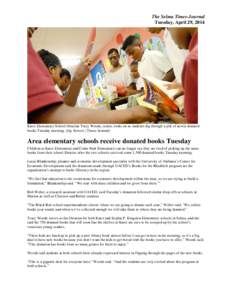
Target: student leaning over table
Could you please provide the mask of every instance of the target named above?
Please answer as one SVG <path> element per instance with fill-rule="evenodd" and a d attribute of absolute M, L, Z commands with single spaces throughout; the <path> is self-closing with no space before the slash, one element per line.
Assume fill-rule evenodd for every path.
<path fill-rule="evenodd" d="M 61 80 L 62 66 L 60 60 L 55 54 L 48 51 L 49 50 L 42 49 L 38 51 L 38 53 L 43 62 L 47 68 L 51 77 L 52 77 L 55 87 L 55 89 L 59 95 L 63 96 L 62 90 L 60 89 L 59 85 Z M 80 86 L 78 89 L 76 88 L 71 87 L 70 93 L 69 90 L 64 96 L 64 103 L 70 106 L 75 106 L 77 101 L 77 92 L 79 93 Z"/>
<path fill-rule="evenodd" d="M 155 35 L 160 34 L 162 30 L 163 32 L 163 39 L 167 55 L 172 65 L 175 76 L 175 82 L 178 84 L 173 88 L 177 88 L 179 83 L 180 85 L 181 83 L 181 76 L 185 60 L 188 54 L 188 50 L 186 49 L 180 49 L 174 41 L 169 30 L 169 28 L 159 27 L 158 27 L 147 28 L 149 32 Z"/>
<path fill-rule="evenodd" d="M 42 49 L 37 52 L 47 68 L 53 80 L 55 85 L 57 85 L 60 79 L 60 74 L 62 69 L 60 60 L 59 59 L 56 55 L 44 49 Z"/>
<path fill-rule="evenodd" d="M 30 38 L 37 28 L 31 26 L 28 30 L 28 123 L 71 123 L 75 124 L 88 123 L 140 123 L 148 121 L 157 122 L 157 116 L 153 111 L 142 107 L 136 107 L 119 111 L 99 111 L 88 109 L 77 108 L 66 105 L 62 96 L 59 95 L 55 90 L 53 81 L 46 67 L 32 46 Z M 71 84 L 69 90 L 72 94 L 78 96 L 83 82 L 90 72 L 89 58 L 85 58 L 77 67 Z"/>
<path fill-rule="evenodd" d="M 54 54 L 44 49 L 42 49 L 37 52 L 46 66 L 54 82 L 55 88 L 59 95 L 64 96 L 59 86 L 59 83 L 61 79 L 61 72 L 62 70 L 61 63 L 58 57 Z M 65 103 L 69 105 L 70 103 L 68 98 L 66 98 L 65 101 Z"/>
<path fill-rule="evenodd" d="M 122 49 L 130 56 L 136 61 L 138 61 L 138 68 L 139 72 L 142 77 L 149 76 L 153 77 L 160 80 L 169 81 L 173 81 L 175 78 L 172 66 L 168 58 L 164 54 L 157 50 L 149 50 L 145 49 L 141 41 L 135 35 L 129 35 L 123 43 Z"/>
<path fill-rule="evenodd" d="M 175 100 L 179 97 L 184 95 L 182 84 L 181 76 L 185 60 L 188 54 L 189 53 L 187 49 L 180 49 L 174 41 L 169 30 L 169 28 L 159 27 L 152 27 L 147 29 L 149 32 L 155 35 L 160 34 L 162 30 L 163 32 L 163 39 L 167 55 L 172 65 L 175 77 L 175 81 L 171 82 L 166 85 L 167 89 L 178 89 L 178 91 L 173 97 Z M 182 97 L 177 100 L 179 108 L 183 108 L 183 97 Z"/>

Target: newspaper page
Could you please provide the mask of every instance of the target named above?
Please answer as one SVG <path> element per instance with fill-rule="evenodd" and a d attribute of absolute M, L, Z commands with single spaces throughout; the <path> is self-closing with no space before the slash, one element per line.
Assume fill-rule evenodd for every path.
<path fill-rule="evenodd" d="M 161 4 L 147 2 L 147 7 L 137 7 L 137 3 L 102 3 L 86 4 L 80 3 L 32 4 L 30 9 L 24 9 L 25 17 L 16 15 L 16 28 L 9 27 L 15 38 L 10 55 L 17 54 L 15 58 L 18 72 L 12 71 L 19 82 L 17 86 L 18 101 L 11 118 L 12 125 L 11 145 L 5 151 L 3 164 L 8 166 L 9 183 L 4 186 L 10 199 L 2 211 L 4 251 L 2 255 L 4 280 L 1 299 L 78 299 L 82 300 L 97 299 L 231 299 L 229 284 L 230 224 L 229 184 L 225 167 L 230 160 L 227 127 L 229 108 L 219 112 L 219 101 L 228 99 L 220 85 L 225 86 L 228 50 L 226 28 L 216 28 L 217 9 L 211 12 L 196 5 L 190 8 L 183 0 L 165 7 Z"/>

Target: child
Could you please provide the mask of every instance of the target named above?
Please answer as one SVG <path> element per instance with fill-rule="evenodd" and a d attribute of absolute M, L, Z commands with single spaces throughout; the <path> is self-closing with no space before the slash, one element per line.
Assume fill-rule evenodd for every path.
<path fill-rule="evenodd" d="M 180 49 L 189 49 L 189 54 L 186 59 L 184 65 L 182 73 L 182 82 L 184 90 L 184 111 L 185 117 L 182 116 L 174 112 L 160 101 L 159 108 L 163 114 L 168 116 L 174 123 L 191 123 L 198 124 L 198 35 L 197 28 L 188 28 L 168 28 L 171 34 L 173 39 Z"/>
<path fill-rule="evenodd" d="M 167 55 L 173 67 L 173 69 L 175 77 L 175 81 L 174 81 L 170 83 L 166 84 L 166 86 L 168 90 L 175 89 L 178 91 L 176 93 L 173 97 L 181 112 L 183 111 L 184 103 L 184 93 L 182 85 L 181 76 L 185 60 L 188 54 L 188 50 L 184 49 L 179 49 L 172 37 L 170 31 L 169 33 L 169 28 L 165 28 L 153 27 L 152 28 L 148 28 L 148 31 L 153 34 L 160 34 L 162 30 L 163 32 L 163 39 Z"/>
<path fill-rule="evenodd" d="M 55 85 L 56 85 L 59 83 L 61 70 L 62 70 L 61 63 L 58 57 L 54 54 L 44 49 L 41 49 L 38 53 L 44 63 L 48 69 L 49 72 L 53 80 Z"/>
<path fill-rule="evenodd" d="M 32 47 L 30 39 L 28 38 L 28 123 L 52 123 L 54 124 L 59 123 L 70 124 L 95 123 L 99 124 L 104 123 L 140 123 L 148 121 L 156 122 L 157 120 L 156 114 L 150 110 L 140 107 L 132 107 L 134 108 L 118 111 L 100 111 L 71 107 L 65 104 L 63 98 L 54 90 L 54 83 L 46 67 L 38 55 Z M 78 65 L 74 75 L 72 81 L 69 91 L 73 95 L 78 95 L 83 82 L 89 73 L 89 61 L 87 58 Z M 29 27 L 28 32 L 28 36 L 30 38 L 36 28 Z"/>
<path fill-rule="evenodd" d="M 46 50 L 42 49 L 38 52 L 38 53 L 48 70 L 52 78 L 55 85 L 54 86 L 55 89 L 59 95 L 63 96 L 63 94 L 59 87 L 60 77 L 60 76 L 62 69 L 61 63 L 58 57 L 54 54 Z M 80 86 L 74 79 L 71 83 L 70 87 L 64 98 L 64 102 L 68 105 L 71 106 L 75 106 L 77 101 L 77 98 L 79 94 L 81 88 L 82 82 Z M 87 64 L 91 64 L 89 58 L 85 58 L 87 59 Z M 84 69 L 88 71 L 88 68 Z M 77 75 L 81 77 L 81 74 Z"/>
<path fill-rule="evenodd" d="M 135 85 L 136 92 L 137 91 L 142 91 L 144 88 L 144 83 L 142 78 L 139 73 L 138 68 L 138 62 L 136 61 L 132 61 L 130 65 L 130 69 L 131 73 L 132 83 L 136 84 Z"/>
<path fill-rule="evenodd" d="M 179 49 L 172 38 L 169 28 L 163 28 L 156 27 L 152 28 L 148 28 L 148 31 L 153 34 L 159 34 L 163 29 L 163 39 L 167 54 L 168 57 L 172 65 L 174 71 L 175 77 L 177 83 L 181 84 L 181 76 L 184 63 L 185 60 L 188 54 L 188 50 L 183 49 Z M 175 89 L 179 86 L 174 86 Z"/>
<path fill-rule="evenodd" d="M 169 81 L 173 81 L 175 77 L 173 71 L 172 66 L 168 58 L 164 54 L 157 50 L 145 50 L 140 40 L 134 35 L 129 35 L 123 43 L 122 49 L 130 56 L 135 60 L 138 61 L 138 68 L 139 72 L 142 77 L 149 76 L 162 80 Z"/>
<path fill-rule="evenodd" d="M 63 68 L 62 69 L 60 75 L 60 79 L 58 83 L 58 85 L 64 96 L 67 94 L 67 90 L 70 85 L 71 81 L 71 75 L 69 71 L 67 69 Z"/>

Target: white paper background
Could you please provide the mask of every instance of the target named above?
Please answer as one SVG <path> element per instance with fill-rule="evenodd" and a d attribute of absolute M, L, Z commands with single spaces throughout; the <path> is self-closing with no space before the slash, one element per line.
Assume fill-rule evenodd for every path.
<path fill-rule="evenodd" d="M 230 59 L 231 43 L 230 30 L 231 10 L 224 0 L 216 5 L 210 2 L 163 1 L 159 2 L 145 1 L 140 2 L 120 1 L 91 1 L 86 2 L 72 1 L 59 2 L 51 1 L 10 1 L 2 4 L 1 25 L 1 99 L 2 103 L 1 116 L 1 156 L 2 160 L 1 205 L 1 299 L 34 299 L 70 299 L 88 300 L 93 299 L 105 300 L 128 299 L 164 300 L 171 299 L 231 299 L 231 257 L 231 187 L 230 180 L 231 152 L 230 147 L 231 129 L 231 97 L 229 92 L 231 83 L 230 73 L 231 65 Z M 200 68 L 199 85 L 199 122 L 202 127 L 194 132 L 186 130 L 169 131 L 174 135 L 181 135 L 200 140 L 202 166 L 199 170 L 203 183 L 204 209 L 204 225 L 202 229 L 208 239 L 205 243 L 205 260 L 203 264 L 195 266 L 162 265 L 152 266 L 111 266 L 97 265 L 87 267 L 77 266 L 71 268 L 47 269 L 35 271 L 25 268 L 25 212 L 26 190 L 25 156 L 27 143 L 26 122 L 26 26 L 87 26 L 147 27 L 154 25 L 151 17 L 153 13 L 206 14 L 206 25 L 200 26 L 199 33 L 199 64 Z"/>

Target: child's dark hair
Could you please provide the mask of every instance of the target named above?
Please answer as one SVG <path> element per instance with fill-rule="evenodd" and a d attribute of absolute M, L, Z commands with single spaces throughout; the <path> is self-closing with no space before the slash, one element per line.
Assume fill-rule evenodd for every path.
<path fill-rule="evenodd" d="M 42 49 L 38 51 L 39 56 L 40 56 L 44 63 L 47 67 L 47 68 L 52 67 L 60 66 L 61 68 L 61 63 L 58 57 L 54 54 L 44 49 Z"/>
<path fill-rule="evenodd" d="M 115 48 L 111 48 L 108 52 L 107 54 L 108 56 L 114 52 L 116 52 L 119 56 L 119 51 Z"/>
<path fill-rule="evenodd" d="M 71 79 L 71 75 L 69 71 L 67 69 L 63 68 L 62 69 L 60 74 L 60 78 L 64 77 L 65 76 L 69 77 L 67 78 L 70 79 Z"/>
<path fill-rule="evenodd" d="M 138 61 L 134 60 L 133 60 L 130 65 L 131 66 L 136 65 L 134 66 L 138 66 Z"/>
<path fill-rule="evenodd" d="M 127 48 L 128 47 L 132 45 L 140 42 L 140 40 L 134 35 L 129 35 L 124 41 L 122 46 L 122 50 L 124 50 L 124 52 Z"/>

